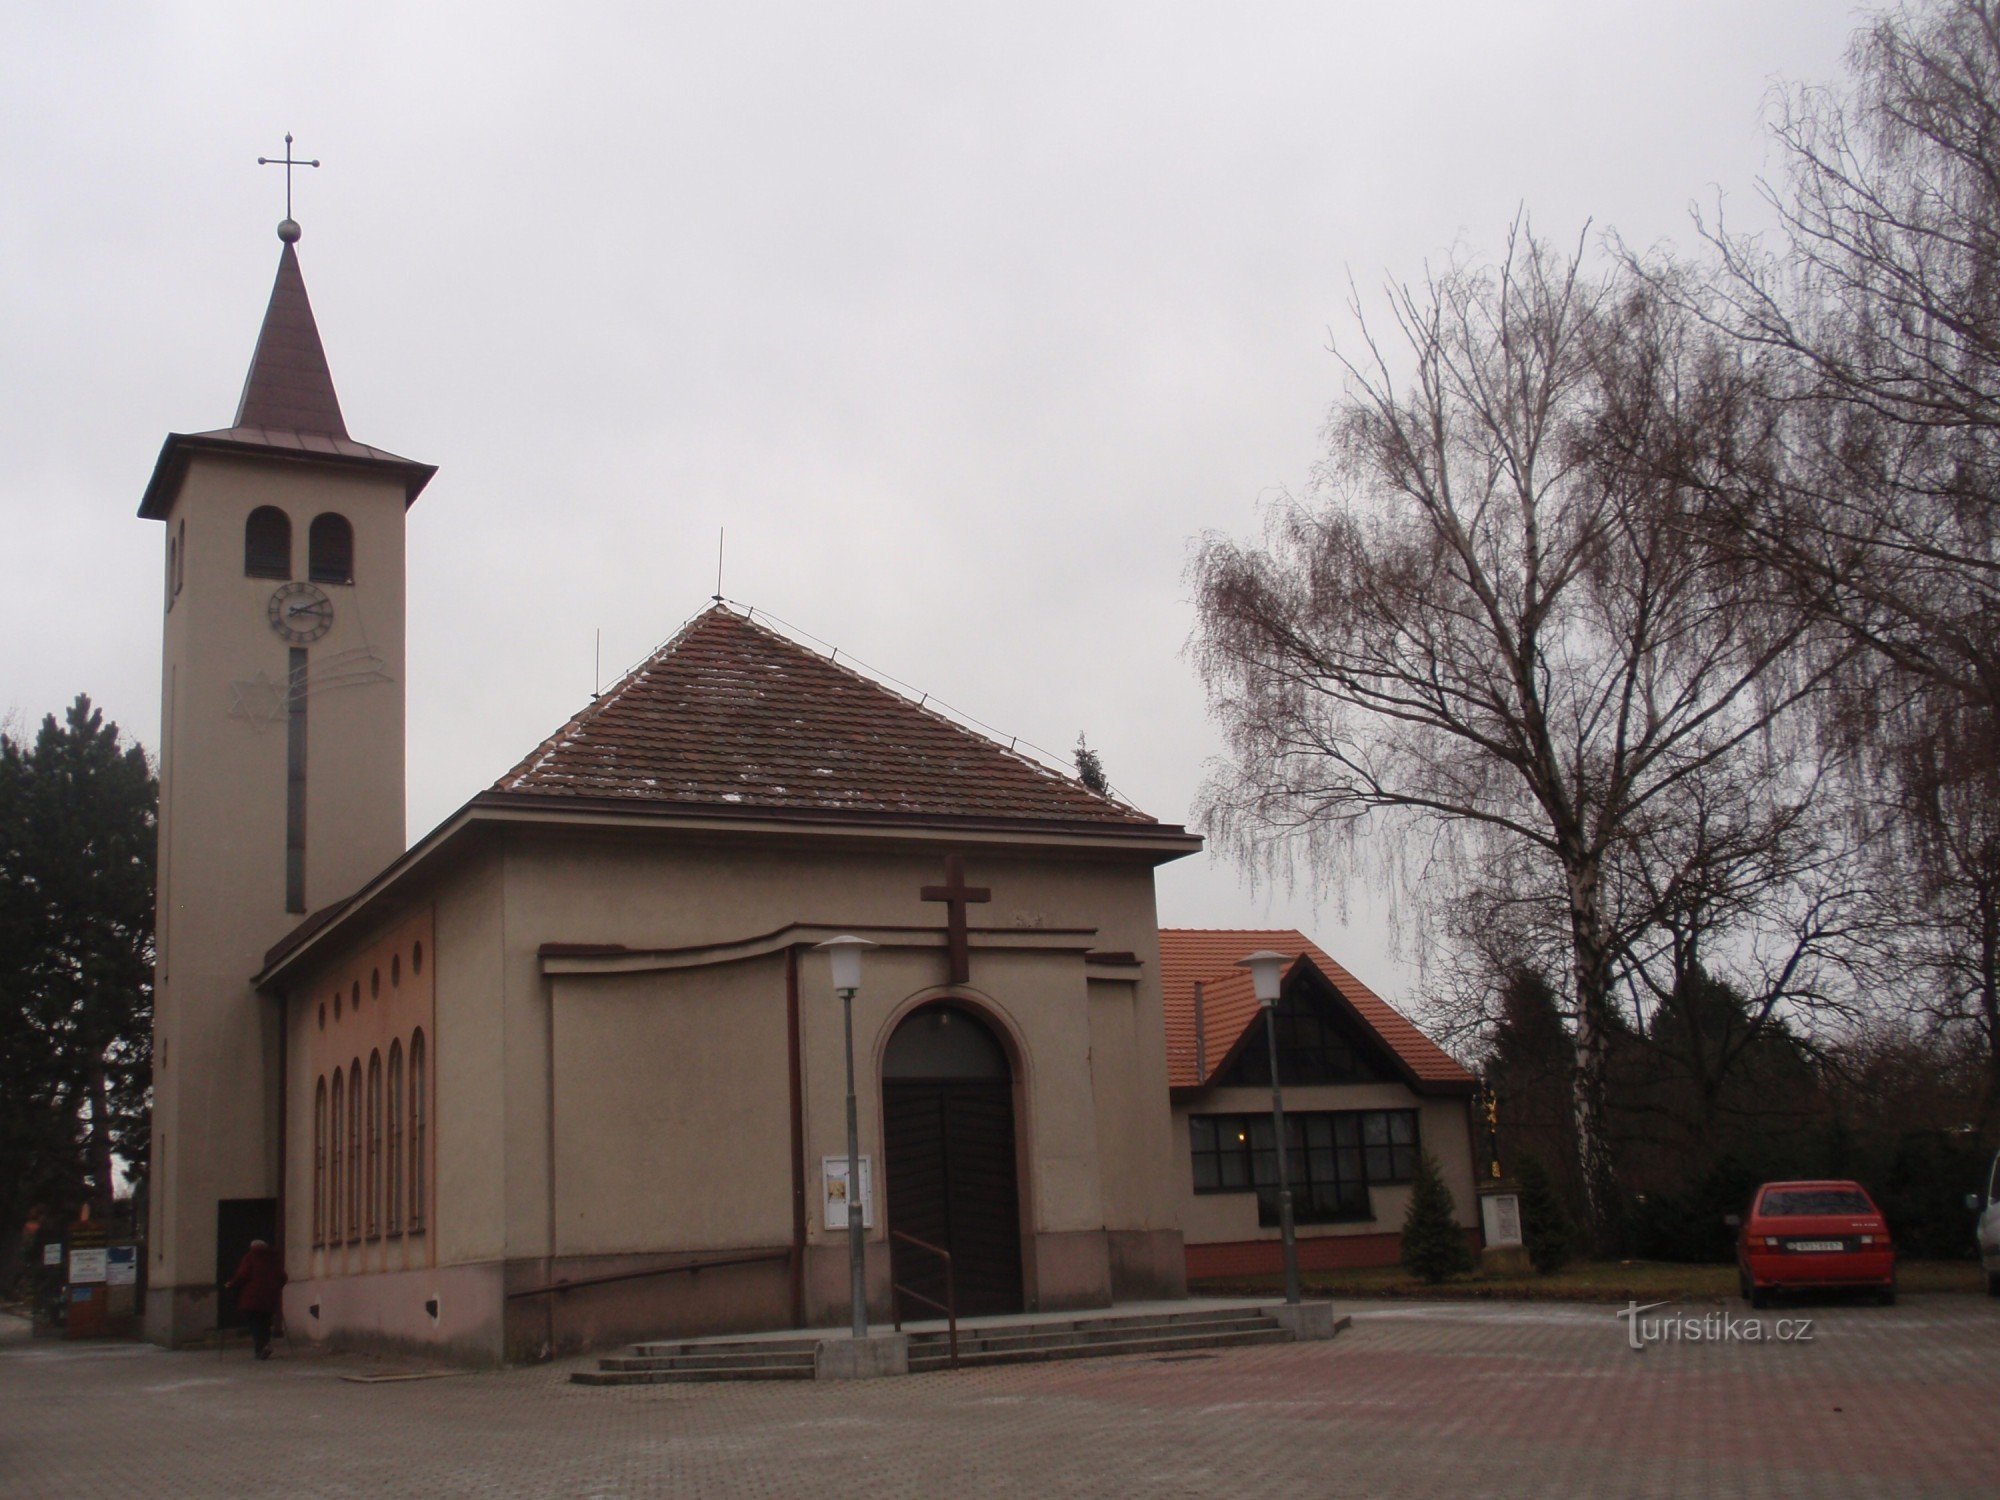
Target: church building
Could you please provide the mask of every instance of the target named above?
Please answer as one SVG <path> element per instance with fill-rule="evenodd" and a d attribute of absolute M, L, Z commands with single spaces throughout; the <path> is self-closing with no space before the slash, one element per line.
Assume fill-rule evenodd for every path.
<path fill-rule="evenodd" d="M 140 510 L 167 533 L 149 1333 L 167 1343 L 202 1336 L 226 1313 L 215 1287 L 253 1235 L 281 1246 L 291 1336 L 401 1346 L 474 1361 L 529 1358 L 640 1337 L 845 1322 L 849 1202 L 864 1216 L 870 1316 L 888 1318 L 898 1285 L 937 1298 L 949 1250 L 960 1313 L 1082 1308 L 1185 1294 L 1189 1230 L 1258 1241 L 1255 1195 L 1222 1205 L 1211 1107 L 1254 1113 L 1252 1064 L 1231 1071 L 1246 1022 L 1233 991 L 1187 1028 L 1198 961 L 1162 949 L 1152 873 L 1202 840 L 1050 770 L 720 601 L 421 840 L 404 848 L 404 518 L 434 471 L 348 436 L 286 222 L 276 281 L 236 417 L 227 429 L 168 437 Z M 1470 1159 L 1433 1101 L 1464 1101 L 1457 1067 L 1308 944 L 1287 982 L 1338 1009 L 1325 1036 L 1357 1034 L 1353 1074 L 1318 1081 L 1361 1086 L 1391 1174 L 1417 1136 L 1461 1164 L 1470 1223 Z M 862 1172 L 846 1182 L 846 1039 L 823 942 L 839 934 L 869 942 L 852 1020 Z M 1396 1211 L 1389 1175 L 1374 1220 Z M 1338 1175 L 1331 1208 L 1357 1206 Z"/>

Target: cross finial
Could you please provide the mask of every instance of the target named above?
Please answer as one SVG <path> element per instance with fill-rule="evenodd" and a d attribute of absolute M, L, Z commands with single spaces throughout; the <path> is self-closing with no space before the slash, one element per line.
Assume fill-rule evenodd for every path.
<path fill-rule="evenodd" d="M 280 238 L 288 243 L 296 242 L 300 235 L 300 229 L 292 215 L 292 168 L 306 166 L 317 168 L 322 164 L 318 159 L 297 159 L 292 156 L 293 135 L 288 131 L 284 137 L 286 154 L 283 158 L 270 158 L 261 156 L 257 159 L 258 165 L 275 164 L 284 166 L 286 179 L 286 215 L 278 230 Z"/>

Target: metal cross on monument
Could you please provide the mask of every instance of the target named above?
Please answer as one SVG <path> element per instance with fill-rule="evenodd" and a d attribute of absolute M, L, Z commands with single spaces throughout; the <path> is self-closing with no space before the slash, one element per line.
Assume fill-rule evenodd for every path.
<path fill-rule="evenodd" d="M 921 898 L 927 902 L 943 902 L 947 907 L 947 942 L 950 966 L 950 984 L 969 983 L 969 948 L 966 907 L 991 901 L 990 888 L 966 886 L 962 856 L 953 854 L 947 857 L 945 862 L 946 884 L 921 887 Z"/>
<path fill-rule="evenodd" d="M 307 166 L 318 168 L 321 164 L 318 159 L 297 159 L 292 156 L 293 135 L 288 131 L 284 138 L 286 154 L 283 158 L 271 158 L 260 156 L 257 160 L 259 165 L 274 164 L 284 166 L 286 179 L 286 222 L 293 222 L 292 199 L 292 168 Z"/>

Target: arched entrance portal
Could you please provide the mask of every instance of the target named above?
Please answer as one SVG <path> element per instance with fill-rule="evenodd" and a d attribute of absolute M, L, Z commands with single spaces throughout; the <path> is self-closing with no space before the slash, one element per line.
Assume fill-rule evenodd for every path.
<path fill-rule="evenodd" d="M 883 1061 L 887 1203 L 889 1227 L 950 1251 L 952 1257 L 960 1315 L 1014 1312 L 1022 1309 L 1022 1277 L 1012 1080 L 1007 1055 L 991 1029 L 969 1009 L 947 1002 L 923 1007 L 907 1017 L 890 1037 Z M 894 1280 L 942 1303 L 945 1297 L 942 1261 L 891 1238 Z M 935 1317 L 933 1310 L 912 1302 L 902 1310 L 907 1318 Z"/>

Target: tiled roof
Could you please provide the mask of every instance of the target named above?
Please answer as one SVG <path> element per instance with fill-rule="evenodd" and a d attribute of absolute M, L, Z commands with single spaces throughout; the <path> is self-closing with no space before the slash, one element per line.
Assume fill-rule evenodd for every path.
<path fill-rule="evenodd" d="M 923 817 L 942 815 L 1158 828 L 1154 819 L 1068 779 L 719 603 L 696 617 L 673 640 L 565 725 L 495 784 L 494 792 L 700 804 L 739 809 L 800 809 Z"/>
<path fill-rule="evenodd" d="M 1170 1087 L 1199 1088 L 1211 1082 L 1260 1011 L 1249 972 L 1236 966 L 1239 959 L 1259 950 L 1277 951 L 1294 960 L 1286 975 L 1297 972 L 1297 961 L 1303 959 L 1338 991 L 1417 1087 L 1453 1091 L 1471 1087 L 1473 1076 L 1402 1015 L 1296 930 L 1161 929 L 1160 942 Z M 1202 983 L 1205 1075 L 1197 1069 L 1194 987 Z"/>
<path fill-rule="evenodd" d="M 233 424 L 227 428 L 191 434 L 171 433 L 162 448 L 139 509 L 140 517 L 163 520 L 171 509 L 195 453 L 322 463 L 384 471 L 403 481 L 407 503 L 413 503 L 436 469 L 356 441 L 348 435 L 293 245 L 286 242 Z"/>
<path fill-rule="evenodd" d="M 293 243 L 285 245 L 233 427 L 265 428 L 294 433 L 321 433 L 345 440 L 347 433 Z"/>

